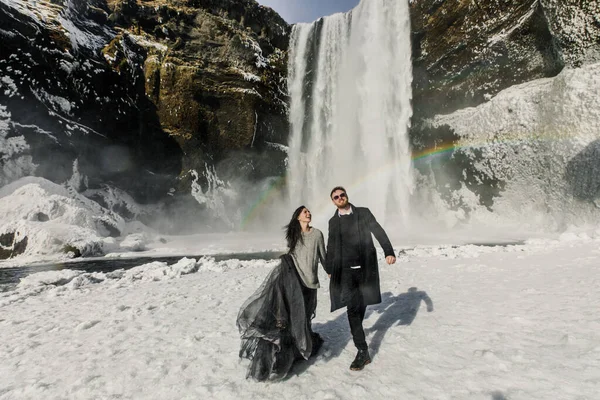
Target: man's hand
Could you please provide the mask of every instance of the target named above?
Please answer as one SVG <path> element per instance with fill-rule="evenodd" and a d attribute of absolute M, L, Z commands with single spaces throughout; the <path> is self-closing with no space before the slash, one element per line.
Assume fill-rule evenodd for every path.
<path fill-rule="evenodd" d="M 387 264 L 389 264 L 390 265 L 395 263 L 396 261 L 396 257 L 392 256 L 387 256 L 386 259 Z"/>
<path fill-rule="evenodd" d="M 328 274 L 328 278 L 331 279 L 331 274 Z"/>

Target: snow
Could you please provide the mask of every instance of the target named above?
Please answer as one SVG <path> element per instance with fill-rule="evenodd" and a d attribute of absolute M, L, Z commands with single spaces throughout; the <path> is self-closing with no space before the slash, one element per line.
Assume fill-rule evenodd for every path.
<path fill-rule="evenodd" d="M 474 108 L 466 108 L 449 115 L 440 115 L 435 118 L 434 125 L 450 124 L 460 136 L 467 138 L 472 142 L 483 139 L 488 140 L 497 139 L 498 134 L 513 135 L 543 132 L 545 135 L 580 136 L 587 140 L 594 138 L 597 131 L 597 122 L 596 115 L 599 104 L 598 96 L 600 85 L 600 62 L 575 69 L 564 69 L 557 77 L 540 79 L 513 86 L 501 92 L 490 101 Z"/>
<path fill-rule="evenodd" d="M 8 39 L 12 39 L 17 36 L 15 33 L 1 29 L 0 30 L 0 35 L 6 37 Z"/>
<path fill-rule="evenodd" d="M 503 41 L 510 36 L 514 32 L 518 29 L 520 29 L 530 20 L 532 15 L 535 13 L 539 6 L 537 2 L 534 2 L 531 6 L 529 11 L 525 14 L 507 31 L 502 31 L 501 33 L 491 37 L 488 40 L 488 45 L 490 46 L 500 41 Z"/>
<path fill-rule="evenodd" d="M 131 34 L 132 33 L 128 33 L 128 36 L 134 40 L 136 44 L 146 48 L 153 48 L 163 53 L 167 51 L 169 47 L 165 45 L 151 40 L 143 36 Z"/>
<path fill-rule="evenodd" d="M 8 260 L 0 261 L 0 269 L 53 262 L 78 262 L 82 259 L 69 260 L 75 253 L 68 254 L 69 245 L 77 248 L 87 260 L 99 259 L 199 255 L 212 255 L 232 253 L 251 253 L 261 251 L 284 251 L 285 243 L 278 233 L 272 234 L 265 233 L 258 239 L 254 233 L 203 233 L 185 236 L 162 235 L 137 220 L 126 221 L 113 210 L 117 208 L 127 210 L 134 216 L 156 211 L 152 206 L 141 206 L 125 193 L 109 186 L 77 193 L 85 179 L 79 173 L 74 162 L 74 175 L 62 186 L 42 178 L 30 176 L 21 178 L 0 188 L 0 235 L 14 232 L 17 243 L 27 236 L 27 247 L 24 253 Z M 215 175 L 211 175 L 210 185 L 204 194 L 208 206 L 213 207 L 215 212 L 226 212 L 223 201 L 227 200 L 227 191 Z M 120 237 L 109 237 L 109 226 L 119 231 Z M 102 198 L 103 206 L 84 195 Z M 239 219 L 239 215 L 230 213 L 229 217 Z"/>
<path fill-rule="evenodd" d="M 34 273 L 23 278 L 14 290 L 0 293 L 0 359 L 0 399 L 75 398 L 217 398 L 221 399 L 282 398 L 348 399 L 367 394 L 375 399 L 592 399 L 600 388 L 598 352 L 600 318 L 595 314 L 600 301 L 600 279 L 596 278 L 600 229 L 584 231 L 573 229 L 557 235 L 521 240 L 515 231 L 512 237 L 488 234 L 488 240 L 507 243 L 495 246 L 468 244 L 473 238 L 486 239 L 471 228 L 461 233 L 418 236 L 416 231 L 412 236 L 415 246 L 389 230 L 398 255 L 398 263 L 387 267 L 379 250 L 383 303 L 368 309 L 365 326 L 374 362 L 358 374 L 347 369 L 355 353 L 343 309 L 330 314 L 326 275 L 319 271 L 322 285 L 314 328 L 327 340 L 318 357 L 299 364 L 284 382 L 260 384 L 245 379 L 247 362 L 238 360 L 239 337 L 234 323 L 240 305 L 259 285 L 277 261 L 181 257 L 175 264 L 156 261 L 125 270 L 92 273 L 67 268 L 82 260 L 66 261 L 67 269 Z M 157 235 L 138 223 L 139 232 L 134 232 L 108 210 L 68 188 L 39 178 L 28 177 L 0 188 L 0 210 L 4 224 L 19 224 L 19 231 L 29 236 L 28 254 L 2 263 L 2 267 L 24 265 L 53 256 L 55 240 L 87 240 L 100 245 L 107 253 L 104 259 L 175 254 L 219 254 L 235 252 L 284 251 L 282 232 L 206 234 L 181 237 Z M 97 218 L 108 218 L 123 229 L 123 238 L 107 238 L 95 222 Z M 119 203 L 119 192 L 107 191 L 107 198 Z M 42 212 L 49 217 L 44 223 L 32 217 Z M 426 308 L 428 298 L 432 303 L 431 313 Z"/>
<path fill-rule="evenodd" d="M 198 182 L 199 178 L 199 174 L 195 169 L 189 172 L 193 178 L 191 186 L 191 194 L 198 203 L 204 205 L 211 210 L 211 214 L 225 221 L 232 229 L 234 226 L 234 221 L 239 219 L 239 211 L 233 211 L 227 208 L 227 202 L 235 199 L 236 194 L 229 186 L 229 184 L 223 181 L 218 177 L 214 167 L 209 167 L 206 163 L 204 175 L 207 180 L 207 187 L 203 189 Z"/>
<path fill-rule="evenodd" d="M 144 227 L 140 222 L 127 223 L 120 216 L 78 193 L 68 186 L 58 185 L 42 178 L 32 177 L 25 177 L 0 188 L 0 213 L 3 217 L 0 223 L 0 234 L 15 233 L 17 241 L 28 238 L 27 247 L 22 260 L 16 262 L 28 262 L 42 258 L 66 258 L 65 250 L 69 246 L 73 246 L 80 250 L 83 256 L 101 255 L 108 251 L 113 251 L 116 245 L 108 236 L 107 226 L 111 226 L 125 234 Z M 140 247 L 133 246 L 130 238 L 123 249 L 130 250 Z M 5 266 L 11 266 L 15 263 L 10 263 Z"/>
<path fill-rule="evenodd" d="M 5 96 L 12 97 L 19 93 L 17 88 L 13 80 L 8 76 L 2 76 L 4 77 L 0 77 L 0 90 L 3 90 L 3 93 Z"/>
<path fill-rule="evenodd" d="M 75 9 L 76 6 L 72 0 L 66 0 L 64 8 L 57 18 L 59 24 L 71 41 L 71 45 L 75 51 L 82 47 L 97 51 L 103 47 L 106 43 L 106 37 L 111 37 L 111 32 L 109 28 L 100 26 L 90 20 L 78 19 Z M 90 30 L 97 30 L 102 32 L 102 34 L 95 34 Z M 79 25 L 73 22 L 78 21 Z"/>
<path fill-rule="evenodd" d="M 289 151 L 289 147 L 285 145 L 278 143 L 271 142 L 265 141 L 265 143 L 267 146 L 283 152 L 286 153 L 290 152 Z"/>
<path fill-rule="evenodd" d="M 230 89 L 234 92 L 242 93 L 251 95 L 256 96 L 260 98 L 262 98 L 262 96 L 259 92 L 254 89 L 235 88 L 232 88 L 234 89 Z"/>
<path fill-rule="evenodd" d="M 254 74 L 243 70 L 239 68 L 233 68 L 234 71 L 239 74 L 242 75 L 245 81 L 254 82 L 260 82 L 261 78 Z"/>
<path fill-rule="evenodd" d="M 0 105 L 0 161 L 2 165 L 0 177 L 0 186 L 9 182 L 34 173 L 37 165 L 33 164 L 31 155 L 26 154 L 29 146 L 25 140 L 24 136 L 12 136 L 11 127 L 15 125 L 11 118 L 11 114 L 4 105 Z"/>
<path fill-rule="evenodd" d="M 35 20 L 39 20 L 40 22 L 45 23 L 56 19 L 60 11 L 60 7 L 47 0 L 0 0 L 5 6 L 15 9 L 19 13 L 26 15 Z"/>
<path fill-rule="evenodd" d="M 56 96 L 48 93 L 42 89 L 31 89 L 33 94 L 43 103 L 49 105 L 49 107 L 55 111 L 59 111 L 64 113 L 70 116 L 72 109 L 76 107 L 75 103 L 70 102 L 69 100 L 60 96 Z"/>
<path fill-rule="evenodd" d="M 244 41 L 245 47 L 251 49 L 255 52 L 254 55 L 256 58 L 255 64 L 257 68 L 266 68 L 269 62 L 264 56 L 261 48 L 257 41 L 250 37 L 246 37 Z"/>
<path fill-rule="evenodd" d="M 569 65 L 577 65 L 582 63 L 600 61 L 600 55 L 595 45 L 600 39 L 600 31 L 598 23 L 598 19 L 600 15 L 600 9 L 597 2 L 567 2 L 560 0 L 540 0 L 544 13 L 550 24 L 550 29 L 553 35 L 561 42 L 569 45 L 570 51 L 564 54 L 565 60 Z"/>
<path fill-rule="evenodd" d="M 276 262 L 263 260 L 215 262 L 213 258 L 183 259 L 172 265 L 156 262 L 106 274 L 64 270 L 33 274 L 24 279 L 15 290 L 0 294 L 0 329 L 2 333 L 0 399 L 67 398 L 106 398 L 139 399 L 162 398 L 277 399 L 286 398 L 317 399 L 349 399 L 368 395 L 374 399 L 593 399 L 600 390 L 600 319 L 596 313 L 600 302 L 600 280 L 596 272 L 599 240 L 572 236 L 551 241 L 539 240 L 517 246 L 494 247 L 464 246 L 452 257 L 443 257 L 435 247 L 402 255 L 398 264 L 387 266 L 379 253 L 383 303 L 368 308 L 364 324 L 373 362 L 361 372 L 348 371 L 355 353 L 343 309 L 330 314 L 327 284 L 319 290 L 317 314 L 312 327 L 325 338 L 325 344 L 315 359 L 297 364 L 284 382 L 258 383 L 245 379 L 247 362 L 238 360 L 239 336 L 234 322 L 240 305 L 255 290 Z M 323 284 L 328 279 L 321 269 L 319 277 Z M 425 299 L 432 303 L 428 313 Z"/>
<path fill-rule="evenodd" d="M 120 248 L 130 251 L 142 251 L 146 249 L 146 245 L 148 241 L 148 239 L 146 235 L 142 233 L 132 234 L 127 236 L 120 244 Z"/>
<path fill-rule="evenodd" d="M 95 23 L 89 20 L 78 19 L 75 10 L 74 12 L 75 5 L 72 0 L 67 0 L 62 4 L 53 4 L 53 2 L 46 0 L 0 0 L 6 6 L 14 9 L 21 14 L 28 16 L 41 25 L 46 25 L 52 28 L 58 25 L 59 29 L 70 39 L 71 45 L 75 51 L 83 47 L 96 51 L 103 47 L 106 42 L 106 36 L 110 36 L 111 31 L 105 27 L 101 27 Z M 94 30 L 100 32 L 97 34 L 93 33 Z"/>

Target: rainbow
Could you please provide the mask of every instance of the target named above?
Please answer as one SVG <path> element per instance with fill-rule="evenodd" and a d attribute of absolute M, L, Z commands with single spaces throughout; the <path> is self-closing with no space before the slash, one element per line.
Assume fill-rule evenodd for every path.
<path fill-rule="evenodd" d="M 256 199 L 244 214 L 241 223 L 242 230 L 246 229 L 249 225 L 257 216 L 260 212 L 263 206 L 268 203 L 268 201 L 284 187 L 287 182 L 287 175 L 283 175 L 274 180 L 266 189 L 262 191 Z M 454 151 L 458 147 L 453 144 L 451 145 L 446 145 L 441 147 L 437 147 L 416 153 L 415 152 L 411 157 L 414 164 L 415 162 L 442 154 Z M 348 187 L 350 189 L 357 187 L 374 175 L 379 173 L 383 170 L 393 167 L 394 163 L 390 163 L 380 167 L 376 171 L 362 177 Z"/>
<path fill-rule="evenodd" d="M 418 163 L 430 160 L 437 157 L 446 155 L 451 156 L 456 150 L 474 148 L 479 148 L 500 145 L 516 145 L 526 141 L 529 143 L 537 141 L 549 140 L 548 138 L 540 137 L 529 138 L 526 140 L 512 137 L 507 140 L 498 141 L 490 143 L 490 142 L 480 144 L 455 142 L 451 143 L 437 145 L 431 148 L 412 153 L 411 158 L 414 167 Z M 259 213 L 263 205 L 267 204 L 270 198 L 284 187 L 288 176 L 284 175 L 273 181 L 269 187 L 260 194 L 256 200 L 243 216 L 240 228 L 245 229 L 248 225 Z M 394 166 L 394 162 L 383 165 L 367 175 L 362 176 L 346 188 L 349 190 L 355 189 L 372 177 Z"/>
<path fill-rule="evenodd" d="M 452 153 L 457 149 L 463 147 L 472 147 L 470 146 L 458 146 L 454 144 L 441 145 L 443 146 L 437 146 L 433 148 L 424 150 L 416 153 L 413 153 L 411 157 L 413 164 L 421 160 L 448 153 Z"/>
<path fill-rule="evenodd" d="M 248 210 L 244 215 L 241 221 L 241 227 L 243 231 L 248 225 L 258 214 L 262 206 L 267 203 L 270 198 L 284 187 L 287 181 L 287 175 L 283 175 L 273 180 L 266 190 L 263 190 Z"/>

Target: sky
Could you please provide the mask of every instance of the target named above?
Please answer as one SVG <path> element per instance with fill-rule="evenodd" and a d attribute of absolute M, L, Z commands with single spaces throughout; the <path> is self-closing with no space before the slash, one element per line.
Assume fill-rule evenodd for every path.
<path fill-rule="evenodd" d="M 307 22 L 312 22 L 323 16 L 330 15 L 339 12 L 345 12 L 355 7 L 359 2 L 359 0 L 258 0 L 259 3 L 272 8 L 280 14 L 288 23 Z"/>

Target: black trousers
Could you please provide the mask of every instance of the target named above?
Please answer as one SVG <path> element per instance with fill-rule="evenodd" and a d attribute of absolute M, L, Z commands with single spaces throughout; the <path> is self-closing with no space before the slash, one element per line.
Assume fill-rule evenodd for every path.
<path fill-rule="evenodd" d="M 304 302 L 306 317 L 306 323 L 312 335 L 312 326 L 311 322 L 315 315 L 316 308 L 317 302 L 317 289 L 313 289 L 306 287 L 301 281 L 302 293 L 304 298 Z"/>
<path fill-rule="evenodd" d="M 365 315 L 366 307 L 360 289 L 362 281 L 362 269 L 358 269 L 344 268 L 342 271 L 341 282 L 342 294 L 341 292 L 342 299 L 347 305 L 347 314 L 351 332 L 355 346 L 360 350 L 368 350 L 364 330 L 362 325 Z"/>

